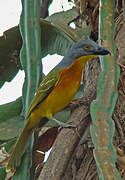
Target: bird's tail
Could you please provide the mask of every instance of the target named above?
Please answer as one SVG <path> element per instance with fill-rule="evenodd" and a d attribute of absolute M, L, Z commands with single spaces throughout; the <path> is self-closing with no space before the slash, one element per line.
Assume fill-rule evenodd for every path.
<path fill-rule="evenodd" d="M 17 166 L 19 166 L 21 159 L 22 156 L 27 146 L 28 142 L 28 141 L 30 138 L 32 134 L 33 130 L 28 128 L 27 123 L 26 124 L 19 137 L 17 140 L 16 144 L 15 144 L 13 149 L 10 155 L 10 160 L 9 158 L 8 164 L 6 168 L 6 170 L 10 172 L 11 170 L 12 174 L 15 170 Z"/>
<path fill-rule="evenodd" d="M 10 155 L 6 169 L 7 173 L 8 171 L 13 173 L 14 172 L 15 172 L 17 166 L 19 166 L 21 161 L 21 158 L 24 153 L 27 146 L 29 140 L 31 136 L 33 131 L 38 124 L 36 124 L 32 123 L 31 119 L 27 119 L 26 122 L 26 123 L 18 139 L 17 140 L 16 144 L 15 144 L 13 149 Z M 39 127 L 43 127 L 45 123 L 46 124 L 48 122 L 48 118 L 44 117 L 45 118 L 42 118 L 39 124 Z"/>

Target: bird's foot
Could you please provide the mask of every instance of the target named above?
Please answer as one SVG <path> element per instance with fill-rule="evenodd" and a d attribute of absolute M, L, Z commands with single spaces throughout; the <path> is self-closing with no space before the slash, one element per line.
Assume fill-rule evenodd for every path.
<path fill-rule="evenodd" d="M 74 125 L 70 123 L 65 123 L 58 120 L 54 118 L 51 120 L 53 120 L 62 128 L 76 128 L 76 125 Z"/>

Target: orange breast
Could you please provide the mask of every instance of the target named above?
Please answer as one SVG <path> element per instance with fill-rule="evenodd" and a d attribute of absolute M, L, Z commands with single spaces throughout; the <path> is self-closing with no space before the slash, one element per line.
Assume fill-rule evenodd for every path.
<path fill-rule="evenodd" d="M 51 114 L 53 115 L 64 108 L 67 104 L 68 105 L 71 100 L 72 100 L 78 89 L 80 84 L 82 72 L 82 68 L 80 66 L 79 68 L 75 66 L 73 67 L 67 68 L 60 71 L 61 75 L 59 81 L 56 86 L 47 98 L 42 103 L 38 109 L 40 110 L 42 115 L 49 117 L 47 116 Z"/>

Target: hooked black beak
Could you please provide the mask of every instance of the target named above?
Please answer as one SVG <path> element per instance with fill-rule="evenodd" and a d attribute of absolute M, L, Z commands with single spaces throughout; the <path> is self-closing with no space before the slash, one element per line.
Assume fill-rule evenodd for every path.
<path fill-rule="evenodd" d="M 110 51 L 102 47 L 100 47 L 96 50 L 95 51 L 95 55 L 105 55 L 110 54 L 111 55 Z"/>

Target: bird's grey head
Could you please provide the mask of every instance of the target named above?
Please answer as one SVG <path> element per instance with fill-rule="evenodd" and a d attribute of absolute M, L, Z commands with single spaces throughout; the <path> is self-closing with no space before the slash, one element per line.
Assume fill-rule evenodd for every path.
<path fill-rule="evenodd" d="M 73 45 L 69 51 L 67 55 L 70 56 L 70 55 L 74 58 L 78 58 L 82 56 L 95 55 L 106 55 L 110 53 L 108 50 L 98 45 L 98 44 L 91 40 L 82 40 L 78 42 Z"/>
<path fill-rule="evenodd" d="M 68 52 L 66 56 L 63 59 L 58 65 L 59 68 L 62 68 L 67 67 L 73 63 L 75 59 L 76 59 L 83 56 L 96 55 L 106 55 L 111 53 L 106 49 L 98 45 L 98 44 L 91 40 L 82 40 L 74 44 Z"/>

